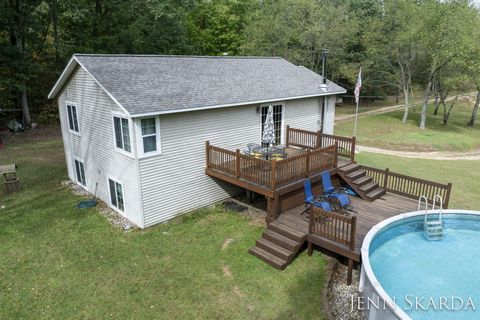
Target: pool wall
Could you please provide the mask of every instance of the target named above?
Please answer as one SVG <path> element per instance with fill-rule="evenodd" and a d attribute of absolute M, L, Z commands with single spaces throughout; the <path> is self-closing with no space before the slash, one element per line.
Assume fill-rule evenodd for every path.
<path fill-rule="evenodd" d="M 361 250 L 362 264 L 360 278 L 359 289 L 362 294 L 364 299 L 362 304 L 366 319 L 371 320 L 384 320 L 399 319 L 406 320 L 411 319 L 400 307 L 399 308 L 383 288 L 373 272 L 369 258 L 370 246 L 376 235 L 381 231 L 395 223 L 408 218 L 423 216 L 426 212 L 422 210 L 398 215 L 385 220 L 372 227 L 364 239 Z M 480 215 L 480 212 L 468 210 L 449 209 L 441 211 L 444 214 L 453 214 Z M 438 213 L 438 209 L 434 211 L 429 211 L 429 213 Z"/>

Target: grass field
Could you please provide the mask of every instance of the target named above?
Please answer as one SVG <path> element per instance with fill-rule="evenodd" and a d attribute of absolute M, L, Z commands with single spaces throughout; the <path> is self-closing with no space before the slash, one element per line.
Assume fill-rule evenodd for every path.
<path fill-rule="evenodd" d="M 0 163 L 16 162 L 24 188 L 19 194 L 7 195 L 0 191 L 0 319 L 250 319 L 322 319 L 321 291 L 324 281 L 324 258 L 316 252 L 312 258 L 303 253 L 283 272 L 277 271 L 246 252 L 259 237 L 264 227 L 257 222 L 219 207 L 201 211 L 170 223 L 145 230 L 125 232 L 113 229 L 95 209 L 82 211 L 74 207 L 80 199 L 60 185 L 60 181 L 66 179 L 62 142 L 58 140 L 11 144 L 0 152 Z"/>
<path fill-rule="evenodd" d="M 356 160 L 360 163 L 383 169 L 388 168 L 393 171 L 403 174 L 426 179 L 442 183 L 453 183 L 450 208 L 480 210 L 480 198 L 478 194 L 480 190 L 480 178 L 479 161 L 454 161 L 432 160 L 402 158 L 368 153 L 361 153 L 356 155 Z"/>
<path fill-rule="evenodd" d="M 399 98 L 398 104 L 394 97 L 386 97 L 385 99 L 372 101 L 362 98 L 361 103 L 361 108 L 358 112 L 363 112 L 375 110 L 384 107 L 396 105 L 403 103 L 403 98 Z M 343 103 L 338 105 L 337 105 L 335 110 L 336 114 L 341 115 L 353 114 L 355 112 L 356 106 L 354 101 L 347 101 Z"/>
<path fill-rule="evenodd" d="M 366 116 L 359 118 L 358 125 L 357 137 L 359 144 L 369 146 L 398 150 L 421 151 L 467 151 L 480 149 L 480 122 L 473 128 L 466 126 L 470 118 L 472 106 L 468 103 L 464 102 L 458 102 L 453 111 L 448 126 L 443 126 L 441 112 L 436 116 L 433 115 L 433 106 L 429 105 L 428 115 L 426 124 L 427 128 L 423 130 L 418 128 L 420 117 L 420 110 L 417 106 L 417 113 L 410 112 L 409 119 L 406 125 L 402 123 L 403 110 L 395 111 L 383 114 Z M 335 125 L 335 134 L 349 136 L 353 134 L 354 121 L 348 121 L 339 123 Z"/>

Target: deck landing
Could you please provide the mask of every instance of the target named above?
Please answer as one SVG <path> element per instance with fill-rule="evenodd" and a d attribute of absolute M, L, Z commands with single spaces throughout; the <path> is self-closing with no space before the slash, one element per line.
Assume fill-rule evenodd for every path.
<path fill-rule="evenodd" d="M 384 220 L 399 214 L 418 210 L 417 209 L 417 201 L 412 199 L 407 198 L 389 193 L 386 193 L 380 198 L 372 202 L 365 201 L 357 197 L 350 197 L 352 202 L 353 210 L 351 213 L 357 217 L 356 240 L 355 251 L 359 253 L 364 239 L 369 230 L 378 223 Z M 305 206 L 299 206 L 281 214 L 279 219 L 288 219 L 291 221 L 296 221 L 296 228 L 303 232 L 308 233 L 308 214 L 305 210 Z"/>
<path fill-rule="evenodd" d="M 286 211 L 279 216 L 277 220 L 269 224 L 267 228 L 255 245 L 249 252 L 275 268 L 281 270 L 287 267 L 299 253 L 308 236 L 309 226 L 309 214 L 303 205 Z M 356 257 L 352 259 L 359 261 L 360 255 L 360 250 L 364 239 L 369 230 L 375 225 L 380 222 L 395 215 L 416 210 L 418 203 L 414 200 L 400 196 L 387 193 L 380 198 L 372 202 L 366 201 L 358 197 L 351 197 L 353 209 L 349 214 L 357 216 L 354 253 Z"/>

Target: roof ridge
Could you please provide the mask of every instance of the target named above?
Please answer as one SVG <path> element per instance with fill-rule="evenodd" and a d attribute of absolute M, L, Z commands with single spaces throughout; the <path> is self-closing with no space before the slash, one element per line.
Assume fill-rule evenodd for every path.
<path fill-rule="evenodd" d="M 277 56 L 212 56 L 190 55 L 171 55 L 149 54 L 109 54 L 87 53 L 74 53 L 73 56 L 87 56 L 110 57 L 150 57 L 173 58 L 194 58 L 217 59 L 284 59 L 283 57 Z"/>

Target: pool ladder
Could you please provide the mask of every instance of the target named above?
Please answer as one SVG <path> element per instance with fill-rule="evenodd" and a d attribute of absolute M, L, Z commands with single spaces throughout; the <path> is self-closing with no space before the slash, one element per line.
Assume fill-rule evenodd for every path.
<path fill-rule="evenodd" d="M 432 211 L 435 210 L 435 206 L 438 198 L 439 207 L 438 214 L 434 213 L 429 213 L 428 208 L 428 199 L 424 196 L 420 196 L 418 203 L 418 211 L 420 211 L 422 203 L 422 199 L 425 203 L 424 226 L 424 232 L 426 239 L 430 241 L 441 240 L 444 238 L 443 229 L 442 215 L 443 207 L 443 198 L 439 195 L 435 195 L 432 206 Z M 429 219 L 429 215 L 434 217 Z"/>

